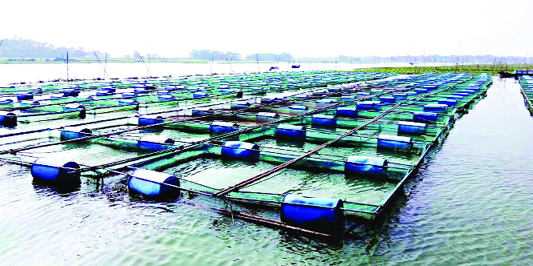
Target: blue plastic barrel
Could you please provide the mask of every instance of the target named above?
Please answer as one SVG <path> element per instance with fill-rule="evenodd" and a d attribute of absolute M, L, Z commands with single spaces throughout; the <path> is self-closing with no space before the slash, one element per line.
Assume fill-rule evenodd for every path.
<path fill-rule="evenodd" d="M 111 87 L 107 86 L 104 87 L 103 88 L 102 86 L 101 91 L 106 91 L 111 94 L 115 93 L 116 92 L 116 88 Z"/>
<path fill-rule="evenodd" d="M 292 105 L 288 107 L 290 108 L 288 109 L 300 111 L 301 110 L 307 110 L 308 108 L 307 106 L 299 105 Z"/>
<path fill-rule="evenodd" d="M 194 93 L 193 94 L 193 98 L 197 99 L 198 98 L 203 98 L 208 97 L 208 93 L 202 92 L 196 92 Z"/>
<path fill-rule="evenodd" d="M 306 127 L 302 126 L 293 125 L 287 124 L 281 124 L 277 127 L 276 132 L 276 137 L 278 138 L 291 139 L 305 139 L 306 137 Z"/>
<path fill-rule="evenodd" d="M 235 101 L 230 104 L 230 108 L 233 109 L 241 109 L 250 107 L 251 104 L 249 102 L 243 101 Z"/>
<path fill-rule="evenodd" d="M 309 98 L 309 95 L 307 94 L 297 94 L 299 95 L 295 95 L 294 98 L 298 100 L 304 100 Z"/>
<path fill-rule="evenodd" d="M 333 99 L 321 99 L 316 101 L 316 105 L 331 105 L 337 103 L 337 100 Z"/>
<path fill-rule="evenodd" d="M 80 172 L 75 171 L 81 167 L 77 163 L 66 160 L 68 159 L 58 158 L 53 158 L 40 158 L 34 161 L 31 167 L 31 173 L 34 179 L 34 181 L 50 183 L 57 186 L 66 187 L 79 186 L 81 182 L 80 177 Z"/>
<path fill-rule="evenodd" d="M 394 98 L 399 100 L 403 100 L 407 99 L 407 95 L 404 93 L 394 93 L 393 96 Z"/>
<path fill-rule="evenodd" d="M 212 122 L 210 126 L 210 130 L 211 132 L 222 133 L 226 133 L 236 131 L 239 129 L 239 125 L 235 123 L 231 122 L 215 121 L 216 122 Z"/>
<path fill-rule="evenodd" d="M 465 89 L 458 92 L 462 93 L 466 93 L 470 95 L 474 94 L 477 92 L 474 90 Z"/>
<path fill-rule="evenodd" d="M 0 98 L 0 105 L 5 105 L 12 104 L 14 101 L 12 99 L 8 98 Z"/>
<path fill-rule="evenodd" d="M 464 99 L 464 96 L 456 95 L 450 95 L 445 97 L 448 99 L 456 100 L 460 100 Z"/>
<path fill-rule="evenodd" d="M 388 160 L 381 158 L 377 158 L 361 156 L 348 156 L 345 163 L 345 173 L 352 173 L 375 174 L 379 174 L 383 173 L 388 163 Z"/>
<path fill-rule="evenodd" d="M 380 98 L 379 96 L 380 101 L 388 103 L 395 103 L 396 98 L 391 96 L 381 96 Z"/>
<path fill-rule="evenodd" d="M 18 93 L 16 94 L 17 98 L 18 101 L 29 100 L 33 100 L 34 96 L 33 93 L 29 92 L 25 92 L 27 93 Z"/>
<path fill-rule="evenodd" d="M 138 93 L 146 93 L 148 92 L 146 88 L 147 87 L 141 86 L 134 86 L 134 91 L 133 89 L 134 93 L 140 94 Z"/>
<path fill-rule="evenodd" d="M 86 117 L 86 111 L 85 107 L 81 104 L 77 103 L 72 103 L 64 106 L 63 109 L 66 112 L 78 112 L 78 117 L 82 119 L 85 119 Z"/>
<path fill-rule="evenodd" d="M 60 137 L 61 141 L 66 140 L 82 138 L 92 135 L 92 131 L 90 129 L 82 127 L 66 127 L 64 128 L 63 128 L 60 134 Z"/>
<path fill-rule="evenodd" d="M 37 100 L 33 101 L 35 100 L 22 100 L 24 101 L 20 101 L 20 105 L 21 107 L 38 106 L 40 105 L 40 102 Z"/>
<path fill-rule="evenodd" d="M 312 124 L 316 126 L 323 127 L 336 127 L 337 120 L 336 116 L 331 115 L 327 115 L 317 114 L 312 116 Z"/>
<path fill-rule="evenodd" d="M 159 124 L 164 122 L 164 120 L 161 116 L 155 115 L 143 115 L 138 118 L 138 125 L 141 126 L 151 125 L 155 124 Z"/>
<path fill-rule="evenodd" d="M 218 91 L 223 95 L 227 95 L 235 92 L 234 90 L 230 89 L 222 89 Z"/>
<path fill-rule="evenodd" d="M 128 187 L 130 194 L 132 191 L 148 197 L 158 199 L 167 199 L 179 197 L 179 189 L 180 183 L 178 178 L 172 175 L 160 172 L 141 169 L 135 169 L 131 174 L 128 180 Z"/>
<path fill-rule="evenodd" d="M 398 133 L 409 134 L 418 135 L 422 135 L 426 133 L 427 129 L 427 125 L 425 123 L 411 122 L 405 121 L 402 121 L 398 122 Z"/>
<path fill-rule="evenodd" d="M 448 106 L 453 106 L 457 105 L 457 101 L 452 99 L 442 99 L 438 100 L 439 105 L 440 104 L 444 104 Z"/>
<path fill-rule="evenodd" d="M 70 88 L 68 89 L 64 89 L 63 91 L 63 95 L 64 97 L 68 97 L 70 96 L 75 97 L 79 95 L 80 91 L 77 89 L 72 88 L 72 89 Z"/>
<path fill-rule="evenodd" d="M 313 91 L 312 94 L 314 96 L 321 96 L 327 94 L 327 91 L 323 90 L 319 90 L 317 91 Z"/>
<path fill-rule="evenodd" d="M 403 150 L 408 149 L 413 146 L 412 145 L 412 139 L 409 137 L 400 136 L 388 135 L 380 134 L 378 137 L 378 148 L 392 149 L 397 150 Z"/>
<path fill-rule="evenodd" d="M 214 114 L 214 110 L 212 108 L 206 107 L 201 107 L 190 110 L 192 111 L 192 116 L 202 116 Z"/>
<path fill-rule="evenodd" d="M 71 112 L 85 110 L 85 107 L 82 105 L 78 103 L 72 103 L 70 104 L 65 104 L 67 105 L 63 106 L 63 110 L 66 112 Z"/>
<path fill-rule="evenodd" d="M 423 106 L 424 110 L 424 111 L 431 112 L 444 112 L 448 110 L 448 105 L 444 104 L 427 104 Z"/>
<path fill-rule="evenodd" d="M 61 99 L 65 97 L 64 94 L 53 94 L 49 96 L 51 97 L 49 98 L 54 99 Z"/>
<path fill-rule="evenodd" d="M 119 105 L 125 106 L 126 105 L 137 105 L 139 102 L 135 100 L 131 99 L 122 99 L 119 101 Z"/>
<path fill-rule="evenodd" d="M 356 105 L 358 110 L 366 110 L 375 109 L 379 108 L 379 101 L 360 101 L 362 102 L 357 102 Z"/>
<path fill-rule="evenodd" d="M 354 100 L 357 98 L 353 95 L 341 95 L 341 101 L 349 101 Z"/>
<path fill-rule="evenodd" d="M 10 112 L 6 112 L 0 111 L 0 125 L 8 127 L 12 127 L 17 125 L 17 118 L 16 114 Z"/>
<path fill-rule="evenodd" d="M 418 122 L 432 122 L 437 121 L 438 115 L 437 113 L 428 112 L 416 111 L 417 112 L 413 112 L 413 121 Z"/>
<path fill-rule="evenodd" d="M 253 143 L 244 142 L 236 141 L 225 141 L 221 151 L 221 155 L 225 157 L 233 157 L 251 159 L 256 159 L 259 157 L 260 149 L 258 145 Z"/>
<path fill-rule="evenodd" d="M 175 143 L 174 140 L 165 136 L 157 135 L 149 135 L 141 137 L 138 140 L 138 147 L 141 149 L 154 151 L 167 149 L 170 148 Z"/>
<path fill-rule="evenodd" d="M 137 94 L 136 94 L 132 92 L 126 92 L 124 93 L 120 96 L 124 99 L 133 98 L 137 97 Z"/>
<path fill-rule="evenodd" d="M 356 117 L 358 116 L 358 112 L 356 108 L 357 107 L 337 107 L 336 114 L 337 116 L 342 117 Z"/>
<path fill-rule="evenodd" d="M 270 112 L 258 112 L 256 115 L 256 120 L 260 121 L 264 121 L 268 120 L 277 119 L 279 118 L 279 114 Z"/>
<path fill-rule="evenodd" d="M 171 95 L 158 95 L 158 100 L 161 101 L 167 101 L 174 100 L 175 98 L 175 96 Z"/>
<path fill-rule="evenodd" d="M 266 96 L 261 98 L 261 103 L 265 103 L 280 102 L 284 100 L 284 98 L 282 97 L 270 96 Z"/>
<path fill-rule="evenodd" d="M 286 194 L 281 202 L 280 215 L 281 221 L 289 225 L 295 226 L 307 229 L 329 233 L 341 231 L 344 226 L 344 214 L 342 210 L 343 206 L 342 200 L 338 199 L 305 197 L 300 195 Z"/>
<path fill-rule="evenodd" d="M 111 93 L 107 90 L 101 90 L 96 92 L 96 96 L 105 96 L 112 95 L 112 93 Z"/>

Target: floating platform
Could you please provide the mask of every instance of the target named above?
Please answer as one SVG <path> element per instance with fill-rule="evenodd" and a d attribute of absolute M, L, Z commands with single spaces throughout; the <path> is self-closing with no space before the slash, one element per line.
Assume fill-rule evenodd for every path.
<path fill-rule="evenodd" d="M 252 206 L 279 209 L 278 221 L 272 222 L 279 226 L 335 235 L 343 229 L 344 220 L 353 218 L 368 221 L 376 219 L 402 190 L 405 181 L 416 170 L 432 148 L 443 140 L 451 129 L 455 120 L 466 112 L 484 96 L 492 81 L 488 74 L 427 74 L 398 77 L 390 74 L 317 71 L 313 72 L 284 72 L 215 76 L 202 76 L 152 80 L 128 80 L 96 83 L 52 84 L 38 88 L 25 86 L 4 90 L 6 104 L 1 106 L 0 160 L 32 167 L 32 176 L 61 176 L 47 181 L 50 186 L 69 186 L 78 190 L 77 181 L 63 184 L 61 180 L 114 180 L 125 180 L 132 195 L 157 200 L 179 198 L 184 191 L 237 203 L 244 209 Z M 79 90 L 78 95 L 70 95 L 38 105 L 21 105 L 26 99 L 13 99 L 14 95 L 26 93 L 47 97 L 66 90 Z M 69 158 L 68 163 L 57 158 Z M 79 115 L 83 109 L 85 118 Z"/>
<path fill-rule="evenodd" d="M 521 94 L 523 95 L 524 99 L 524 103 L 532 116 L 533 114 L 533 103 L 532 105 L 533 97 L 533 74 L 531 75 L 524 75 L 519 77 L 519 81 L 521 88 Z"/>
<path fill-rule="evenodd" d="M 524 70 L 516 70 L 512 73 L 504 71 L 500 71 L 498 72 L 500 76 L 500 77 L 505 78 L 513 77 L 516 78 L 526 75 L 528 75 L 533 76 L 533 70 L 529 70 L 528 69 Z"/>

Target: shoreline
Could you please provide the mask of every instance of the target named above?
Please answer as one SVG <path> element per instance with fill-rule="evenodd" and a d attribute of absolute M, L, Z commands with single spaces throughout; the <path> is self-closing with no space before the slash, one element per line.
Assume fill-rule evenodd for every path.
<path fill-rule="evenodd" d="M 375 64 L 363 64 L 355 67 L 351 70 L 335 70 L 333 71 L 346 72 L 356 71 L 359 72 L 376 72 L 385 73 L 408 74 L 421 74 L 430 72 L 439 73 L 468 73 L 473 74 L 488 73 L 492 75 L 499 75 L 498 71 L 504 71 L 512 73 L 517 69 L 533 69 L 533 64 L 476 64 L 433 66 L 395 66 L 365 67 L 365 65 L 373 65 Z M 192 59 L 171 59 L 167 60 L 153 60 L 149 63 L 166 64 L 164 63 L 197 64 L 222 64 L 226 65 L 237 64 L 282 64 L 286 62 L 276 62 L 264 61 L 260 62 L 244 61 L 235 61 L 231 62 L 223 61 L 208 61 Z M 7 61 L 4 59 L 0 59 L 0 64 L 10 65 L 8 64 L 21 65 L 50 64 L 54 65 L 59 64 L 65 64 L 65 61 L 47 61 L 43 60 L 29 61 Z M 139 60 L 115 60 L 107 60 L 107 64 L 146 64 Z M 93 60 L 79 60 L 77 61 L 69 61 L 70 64 L 101 64 L 104 63 Z M 317 61 L 315 62 L 299 62 L 293 64 L 310 64 L 325 63 Z M 325 62 L 328 64 L 335 64 L 335 62 Z M 343 62 L 337 62 L 337 64 L 347 64 Z"/>
<path fill-rule="evenodd" d="M 494 76 L 499 75 L 498 71 L 504 71 L 514 73 L 514 70 L 519 69 L 533 69 L 533 64 L 523 65 L 517 65 L 511 64 L 505 65 L 483 64 L 477 64 L 473 65 L 459 65 L 437 66 L 412 66 L 396 67 L 360 68 L 355 71 L 374 72 L 386 73 L 407 74 L 420 74 L 432 72 L 435 73 L 466 73 L 475 74 L 488 73 Z"/>

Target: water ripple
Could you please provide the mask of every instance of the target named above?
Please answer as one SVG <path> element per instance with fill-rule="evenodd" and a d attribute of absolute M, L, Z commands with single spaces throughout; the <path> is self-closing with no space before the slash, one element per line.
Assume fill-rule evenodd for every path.
<path fill-rule="evenodd" d="M 0 185 L 3 189 L 0 199 L 0 261 L 7 265 L 282 265 L 533 265 L 533 195 L 530 188 L 533 184 L 532 172 L 533 120 L 525 110 L 517 84 L 496 79 L 486 98 L 467 114 L 459 119 L 446 140 L 430 157 L 406 186 L 407 197 L 401 197 L 384 220 L 376 224 L 352 223 L 346 239 L 340 243 L 327 243 L 221 216 L 208 208 L 218 204 L 207 199 L 181 198 L 174 202 L 160 203 L 131 198 L 126 194 L 120 195 L 119 200 L 113 200 L 104 192 L 91 191 L 85 183 L 79 191 L 60 195 L 51 188 L 34 186 L 28 170 L 17 166 L 7 165 L 0 167 Z M 281 192 L 291 190 L 308 193 L 360 197 L 370 200 L 379 199 L 393 188 L 392 183 L 348 179 L 341 175 L 288 170 L 249 188 L 258 191 L 271 189 Z M 268 164 L 246 164 L 239 162 L 202 159 L 169 170 L 187 177 L 202 178 L 201 174 L 209 169 L 237 169 L 249 175 L 270 168 Z M 222 186 L 242 180 L 235 173 L 219 171 L 222 177 L 215 185 Z"/>

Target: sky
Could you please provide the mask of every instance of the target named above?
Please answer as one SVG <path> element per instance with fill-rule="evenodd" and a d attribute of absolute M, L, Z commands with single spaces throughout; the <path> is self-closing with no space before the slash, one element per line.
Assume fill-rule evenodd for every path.
<path fill-rule="evenodd" d="M 2 4 L 0 39 L 18 37 L 48 43 L 58 47 L 82 47 L 86 50 L 100 50 L 116 57 L 133 54 L 135 50 L 144 55 L 149 54 L 172 57 L 188 56 L 191 50 L 205 49 L 240 53 L 244 55 L 256 53 L 278 53 L 287 52 L 296 57 L 357 56 L 434 55 L 458 55 L 533 56 L 533 0 L 482 1 L 468 0 L 438 0 L 412 1 L 408 0 L 350 1 L 301 1 L 297 0 L 243 1 L 222 0 L 208 1 L 153 0 L 149 1 L 95 0 L 88 1 L 38 0 L 17 0 Z"/>

